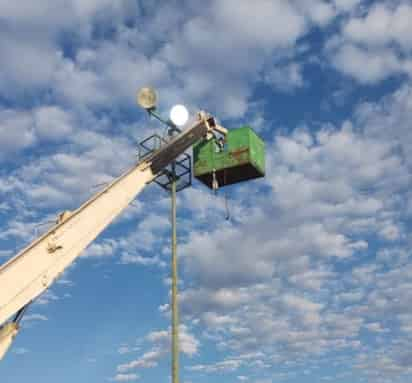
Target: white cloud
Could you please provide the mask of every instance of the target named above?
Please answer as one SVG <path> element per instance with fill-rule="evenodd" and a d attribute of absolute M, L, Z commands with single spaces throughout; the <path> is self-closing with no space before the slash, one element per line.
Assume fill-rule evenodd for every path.
<path fill-rule="evenodd" d="M 341 38 L 332 37 L 328 44 L 327 50 L 332 59 L 333 65 L 342 72 L 355 78 L 363 83 L 374 84 L 393 75 L 404 74 L 411 75 L 412 58 L 409 51 L 412 46 L 412 31 L 409 21 L 412 16 L 412 8 L 410 4 L 402 3 L 391 6 L 387 3 L 379 3 L 371 6 L 364 17 L 355 16 L 351 18 L 343 25 Z"/>
<path fill-rule="evenodd" d="M 216 328 L 230 324 L 233 324 L 237 322 L 236 318 L 234 318 L 228 315 L 219 315 L 213 312 L 207 312 L 202 315 L 203 322 L 204 321 L 207 325 L 207 326 L 212 328 Z"/>
<path fill-rule="evenodd" d="M 246 1 L 239 1 L 232 0 L 224 2 L 214 1 L 212 7 L 212 11 L 219 26 L 224 26 L 229 33 L 237 39 L 236 43 L 253 46 L 256 44 L 264 49 L 288 45 L 295 42 L 299 35 L 304 31 L 305 25 L 305 20 L 293 6 L 291 3 L 281 0 L 276 2 L 265 0 L 260 0 L 256 3 L 252 4 Z M 320 2 L 315 1 L 313 5 L 318 5 Z M 274 23 L 279 27 L 273 28 Z M 258 25 L 255 20 L 259 20 Z M 240 42 L 241 38 L 245 42 Z"/>
<path fill-rule="evenodd" d="M 298 0 L 296 1 L 298 9 L 303 9 L 305 12 L 314 23 L 320 26 L 325 26 L 331 22 L 336 15 L 336 9 L 331 2 L 314 0 Z"/>
<path fill-rule="evenodd" d="M 320 355 L 328 350 L 355 349 L 359 347 L 360 329 L 370 322 L 368 310 L 364 306 L 366 299 L 373 310 L 386 310 L 389 304 L 380 294 L 370 294 L 366 287 L 373 289 L 379 269 L 363 268 L 342 279 L 333 265 L 336 260 L 344 262 L 360 261 L 368 249 L 368 238 L 380 235 L 382 240 L 389 239 L 386 228 L 398 228 L 398 241 L 403 235 L 391 196 L 398 195 L 408 183 L 408 172 L 401 154 L 396 150 L 399 131 L 407 127 L 409 92 L 406 87 L 381 106 L 364 104 L 356 113 L 353 123 L 346 123 L 338 128 L 326 126 L 315 132 L 299 129 L 287 135 L 277 135 L 273 144 L 269 145 L 268 166 L 271 170 L 265 180 L 258 181 L 270 191 L 262 197 L 256 192 L 253 208 L 244 203 L 248 195 L 237 192 L 233 198 L 233 208 L 240 224 L 217 222 L 208 218 L 222 211 L 221 207 L 208 210 L 215 204 L 211 198 L 187 199 L 185 206 L 189 214 L 204 213 L 204 222 L 211 222 L 206 232 L 203 225 L 192 224 L 187 244 L 183 246 L 182 262 L 186 270 L 185 277 L 196 276 L 194 285 L 181 292 L 182 316 L 202 320 L 211 335 L 219 328 L 218 347 L 236 354 L 247 348 L 264 349 L 267 357 L 257 356 L 247 363 L 265 366 L 278 345 L 282 350 L 282 357 L 286 359 L 295 353 L 303 355 L 309 352 Z M 56 155 L 56 164 L 71 174 L 85 174 L 96 158 L 110 159 L 113 153 L 101 155 L 95 147 L 108 142 L 99 135 L 90 134 L 84 144 L 87 162 L 83 163 L 74 156 Z M 123 238 L 116 243 L 117 249 L 125 249 L 129 244 L 142 241 L 147 249 L 151 248 L 156 230 L 163 231 L 169 224 L 156 209 L 140 227 L 139 237 Z M 136 360 L 119 365 L 119 372 L 124 373 L 136 368 L 156 367 L 164 355 L 158 345 L 167 336 L 165 332 L 151 334 L 153 347 Z M 200 364 L 199 370 L 215 372 L 221 369 L 233 370 L 239 363 L 235 355 L 217 367 Z M 200 341 L 192 333 L 181 346 L 188 355 L 196 355 Z M 396 128 L 389 132 L 376 131 L 375 115 L 380 125 L 386 120 Z M 111 254 L 111 242 L 103 241 L 97 245 L 102 254 Z M 350 296 L 344 294 L 354 290 L 348 281 L 356 282 L 366 288 Z M 38 171 L 33 165 L 19 175 L 22 180 Z M 392 118 L 402 109 L 402 124 Z M 349 308 L 344 312 L 342 302 Z M 406 332 L 408 327 L 405 321 L 403 328 Z M 331 299 L 331 293 L 340 299 Z"/>
<path fill-rule="evenodd" d="M 180 331 L 179 336 L 179 340 L 181 351 L 185 354 L 191 357 L 192 357 L 198 354 L 199 349 L 200 345 L 200 341 L 195 337 L 195 335 L 190 332 L 189 333 L 189 328 L 183 325 L 181 325 L 179 331 Z"/>
<path fill-rule="evenodd" d="M 302 297 L 300 297 L 293 295 L 289 294 L 282 297 L 283 300 L 286 305 L 290 308 L 304 313 L 309 312 L 319 312 L 323 305 L 321 304 L 315 303 Z"/>
<path fill-rule="evenodd" d="M 86 18 L 90 18 L 99 10 L 110 9 L 111 2 L 106 0 L 93 0 L 81 1 L 77 0 L 63 1 L 39 0 L 36 5 L 28 4 L 23 8 L 6 1 L 0 2 L 0 9 L 4 19 L 8 22 L 19 23 L 33 27 L 42 28 L 57 28 L 60 24 L 66 27 L 72 24 L 76 25 L 75 17 Z M 120 4 L 111 8 L 121 7 Z M 127 2 L 123 1 L 119 3 L 124 4 Z"/>
<path fill-rule="evenodd" d="M 107 101 L 107 98 L 101 99 L 102 92 L 100 76 L 92 71 L 84 71 L 78 70 L 70 59 L 63 56 L 63 52 L 58 43 L 62 36 L 68 35 L 86 44 L 92 36 L 93 26 L 99 24 L 109 28 L 111 24 L 116 25 L 124 21 L 138 16 L 138 8 L 135 2 L 131 0 L 122 0 L 115 3 L 104 0 L 96 1 L 92 0 L 84 1 L 73 0 L 67 1 L 60 0 L 56 1 L 41 0 L 36 3 L 36 7 L 27 4 L 24 8 L 12 5 L 6 1 L 0 2 L 0 12 L 7 31 L 7 37 L 0 38 L 0 54 L 4 58 L 0 78 L 0 83 L 3 89 L 10 89 L 9 93 L 3 96 L 13 99 L 17 95 L 21 95 L 25 92 L 32 92 L 37 89 L 55 89 L 58 94 L 64 92 L 67 96 L 78 97 L 77 103 L 81 100 L 95 104 L 96 100 Z M 96 91 L 93 96 L 92 90 Z"/>
<path fill-rule="evenodd" d="M 412 17 L 412 6 L 406 3 L 402 3 L 395 7 L 382 3 L 378 3 L 370 9 L 365 18 L 352 18 L 345 26 L 343 32 L 345 37 L 355 42 L 361 43 L 374 46 L 385 46 L 392 42 L 398 44 L 406 51 L 412 47 L 412 27 L 409 22 Z"/>
<path fill-rule="evenodd" d="M 107 104 L 109 101 L 109 96 L 103 87 L 102 81 L 94 71 L 80 68 L 75 63 L 67 59 L 65 60 L 61 60 L 61 64 L 55 72 L 54 77 L 56 88 L 55 90 L 57 97 L 69 102 L 73 104 L 78 103 L 91 106 Z"/>
<path fill-rule="evenodd" d="M 304 84 L 303 76 L 302 71 L 302 64 L 292 63 L 291 64 L 282 66 L 277 66 L 270 71 L 266 76 L 266 81 L 276 89 L 287 93 L 291 93 L 297 88 L 301 88 Z"/>
<path fill-rule="evenodd" d="M 218 362 L 214 364 L 203 365 L 203 364 L 196 365 L 185 367 L 189 371 L 201 372 L 212 373 L 223 371 L 225 372 L 230 371 L 230 372 L 237 371 L 240 367 L 242 363 L 242 361 L 234 359 L 229 359 Z"/>
<path fill-rule="evenodd" d="M 82 255 L 82 257 L 88 258 L 93 257 L 104 257 L 113 256 L 116 248 L 116 244 L 115 241 L 111 240 L 102 240 L 104 241 L 92 243 L 86 250 Z"/>
<path fill-rule="evenodd" d="M 334 11 L 331 5 L 323 1 L 276 1 L 260 0 L 252 3 L 245 1 L 212 1 L 210 7 L 202 7 L 202 15 L 195 15 L 184 23 L 181 32 L 174 35 L 171 41 L 162 47 L 161 55 L 172 67 L 181 81 L 183 94 L 195 104 L 208 99 L 205 107 L 216 111 L 221 117 L 242 117 L 247 111 L 247 103 L 252 91 L 245 80 L 249 78 L 254 78 L 262 72 L 268 60 L 287 55 L 287 51 L 295 46 L 297 42 L 314 24 L 325 25 L 334 17 Z M 284 69 L 295 84 L 300 84 L 299 73 L 295 65 Z M 220 84 L 218 93 L 213 84 Z"/>
<path fill-rule="evenodd" d="M 30 352 L 27 348 L 21 347 L 17 348 L 15 348 L 13 349 L 13 353 L 17 355 L 24 355 Z"/>
<path fill-rule="evenodd" d="M 214 341 L 219 349 L 234 355 L 230 360 L 236 360 L 236 354 L 253 349 L 264 350 L 264 356 L 252 358 L 249 364 L 270 365 L 270 356 L 288 360 L 297 356 L 316 358 L 335 350 L 350 350 L 355 355 L 368 346 L 363 338 L 365 329 L 373 336 L 380 336 L 387 331 L 386 324 L 376 325 L 376 318 L 385 318 L 400 311 L 405 334 L 411 331 L 405 311 L 397 304 L 408 299 L 400 286 L 405 279 L 395 265 L 407 263 L 408 256 L 402 252 L 381 254 L 381 261 L 376 261 L 368 243 L 372 239 L 378 238 L 389 246 L 397 245 L 404 238 L 402 222 L 406 213 L 397 209 L 405 203 L 411 178 L 409 161 L 403 153 L 409 153 L 409 87 L 405 86 L 380 103 L 360 105 L 351 122 L 347 121 L 338 128 L 326 125 L 314 132 L 304 129 L 297 129 L 285 135 L 278 134 L 273 145 L 268 148 L 268 172 L 265 183 L 273 189 L 264 196 L 254 195 L 253 205 L 265 208 L 248 208 L 247 195 L 236 194 L 235 206 L 241 205 L 236 217 L 240 224 L 209 225 L 207 231 L 202 227 L 193 229 L 182 249 L 186 278 L 194 277 L 196 283 L 181 292 L 182 317 L 196 321 L 203 320 L 205 337 Z M 197 364 L 191 371 L 216 373 L 219 365 Z M 384 295 L 387 288 L 396 286 L 392 299 Z M 341 274 L 337 265 L 346 265 L 350 271 Z M 198 212 L 196 204 L 189 205 L 194 214 Z M 384 262 L 390 271 L 386 271 L 379 263 Z M 399 285 L 392 280 L 396 274 L 399 279 Z M 352 262 L 363 264 L 358 267 L 350 266 Z"/>
<path fill-rule="evenodd" d="M 46 321 L 49 319 L 44 315 L 35 313 L 33 314 L 28 314 L 24 316 L 23 317 L 22 322 L 39 321 Z"/>
<path fill-rule="evenodd" d="M 120 364 L 117 368 L 118 372 L 123 373 L 135 369 L 143 369 L 156 367 L 161 359 L 168 355 L 170 351 L 171 333 L 170 328 L 167 330 L 151 331 L 145 338 L 151 345 L 151 349 L 138 358 L 127 363 Z M 200 344 L 199 340 L 191 333 L 186 325 L 182 324 L 179 327 L 179 347 L 181 352 L 191 357 L 197 354 Z"/>
<path fill-rule="evenodd" d="M 52 44 L 47 39 L 46 41 L 33 38 L 29 39 L 19 36 L 15 36 L 3 33 L 0 39 L 0 53 L 3 58 L 2 69 L 0 73 L 0 84 L 2 89 L 8 89 L 8 93 L 3 97 L 12 98 L 17 95 L 22 95 L 24 91 L 29 92 L 42 87 L 51 82 L 53 74 L 57 67 L 59 60 L 59 56 Z"/>
<path fill-rule="evenodd" d="M 154 350 L 144 353 L 141 358 L 132 361 L 124 364 L 120 364 L 116 369 L 121 373 L 126 372 L 136 368 L 152 368 L 158 366 L 158 361 L 163 355 L 165 351 L 164 350 L 154 349 Z"/>
<path fill-rule="evenodd" d="M 376 322 L 374 323 L 369 323 L 364 325 L 366 326 L 363 326 L 369 330 L 369 331 L 379 333 L 385 332 L 385 331 L 382 327 L 380 323 L 376 323 Z"/>
<path fill-rule="evenodd" d="M 119 373 L 109 380 L 119 382 L 129 382 L 138 380 L 140 378 L 139 375 L 135 374 L 123 374 Z"/>
<path fill-rule="evenodd" d="M 348 11 L 352 9 L 362 2 L 360 1 L 362 0 L 334 0 L 334 2 L 337 8 L 346 11 Z"/>
<path fill-rule="evenodd" d="M 231 205 L 233 220 L 222 224 L 225 204 L 204 191 L 192 190 L 179 198 L 188 217 L 182 218 L 182 262 L 185 287 L 181 292 L 182 314 L 206 338 L 227 355 L 215 364 L 197 364 L 189 368 L 191 372 L 239 372 L 240 368 L 261 370 L 276 363 L 291 366 L 291 361 L 311 360 L 349 349 L 354 355 L 368 349 L 362 334 L 366 332 L 384 346 L 358 365 L 367 370 L 377 365 L 380 372 L 407 372 L 408 351 L 386 345 L 382 334 L 393 326 L 408 338 L 411 332 L 407 230 L 403 222 L 411 204 L 410 181 L 412 138 L 410 131 L 412 88 L 406 84 L 389 97 L 376 103 L 363 103 L 350 122 L 289 130 L 267 139 L 267 178 L 232 190 Z M 8 22 L 22 27 L 3 41 L 0 37 L 0 53 L 4 60 L 0 86 L 11 91 L 2 96 L 9 101 L 27 93 L 28 101 L 1 111 L 0 140 L 7 155 L 31 148 L 35 156 L 0 180 L 0 191 L 9 193 L 7 214 L 19 213 L 2 227 L 1 239 L 27 239 L 32 233 L 41 208 L 74 207 L 94 191 L 91 186 L 109 181 L 134 161 L 135 146 L 123 136 L 136 137 L 147 131 L 133 123 L 119 123 L 123 110 L 132 107 L 136 88 L 147 81 L 160 89 L 162 108 L 177 100 L 190 100 L 193 108 L 200 104 L 223 118 L 241 117 L 251 112 L 250 98 L 258 82 L 265 79 L 282 91 L 308 85 L 304 69 L 306 51 L 301 40 L 313 25 L 328 26 L 339 12 L 345 12 L 339 37 L 331 40 L 326 50 L 336 68 L 366 84 L 373 84 L 393 74 L 411 73 L 409 5 L 377 6 L 363 13 L 358 0 L 312 1 L 260 1 L 256 2 L 238 1 L 186 2 L 178 10 L 173 4 L 149 5 L 144 19 L 134 19 L 138 7 L 130 2 L 66 1 L 64 9 L 44 0 L 24 9 L 3 1 L 0 12 Z M 163 200 L 153 203 L 150 198 L 151 214 L 137 207 L 129 216 L 144 218 L 139 226 L 121 238 L 106 238 L 87 249 L 86 257 L 118 256 L 121 263 L 162 266 L 163 262 L 165 230 L 169 227 Z M 148 334 L 149 348 L 138 358 L 119 365 L 115 381 L 131 381 L 139 377 L 130 370 L 156 367 L 169 350 L 169 331 L 163 330 Z M 193 328 L 181 327 L 181 348 L 187 356 L 199 355 L 201 339 Z M 63 52 L 56 37 L 66 31 L 78 42 L 71 52 Z M 25 107 L 38 88 L 47 96 L 33 107 Z M 92 36 L 93 25 L 105 30 L 113 25 L 109 38 Z M 54 148 L 36 159 L 36 152 L 45 141 L 53 141 Z M 40 305 L 59 298 L 50 292 L 38 300 Z M 139 26 L 131 28 L 117 21 L 130 17 Z M 375 257 L 375 242 L 388 247 Z M 149 257 L 148 253 L 159 246 L 159 256 Z M 257 121 L 265 126 L 263 107 Z M 120 354 L 132 350 L 122 345 Z"/>
<path fill-rule="evenodd" d="M 154 331 L 152 332 L 147 335 L 147 339 L 151 342 L 155 343 L 162 342 L 169 340 L 169 332 L 165 330 L 160 330 L 162 331 Z"/>
<path fill-rule="evenodd" d="M 406 83 L 392 94 L 385 97 L 381 103 L 370 103 L 366 102 L 359 105 L 356 112 L 357 123 L 362 126 L 370 137 L 374 137 L 383 141 L 390 142 L 394 145 L 400 146 L 404 155 L 404 161 L 409 167 L 412 163 L 409 156 L 405 155 L 412 146 L 412 134 L 408 124 L 412 115 L 412 88 L 410 84 Z M 408 180 L 397 175 L 398 182 L 407 182 Z"/>
<path fill-rule="evenodd" d="M 38 108 L 34 112 L 34 116 L 36 129 L 36 133 L 42 138 L 53 140 L 57 140 L 62 138 L 66 138 L 72 132 L 73 128 L 73 123 L 71 120 L 72 118 L 69 114 L 58 107 L 54 106 L 47 106 Z"/>
<path fill-rule="evenodd" d="M 47 305 L 52 302 L 54 301 L 58 301 L 60 299 L 51 289 L 47 290 L 43 293 L 35 300 L 34 305 L 38 305 L 43 306 Z"/>
<path fill-rule="evenodd" d="M 35 134 L 33 129 L 31 116 L 25 112 L 20 113 L 14 110 L 2 110 L 0 113 L 0 139 L 3 156 L 25 148 L 33 144 L 35 140 Z"/>
<path fill-rule="evenodd" d="M 166 263 L 159 258 L 158 256 L 150 257 L 144 257 L 140 255 L 134 255 L 126 253 L 122 253 L 120 260 L 120 263 L 125 264 L 133 264 L 145 266 L 158 266 L 163 268 L 166 267 Z"/>
<path fill-rule="evenodd" d="M 200 343 L 198 339 L 191 333 L 186 325 L 182 324 L 179 327 L 179 345 L 181 352 L 191 357 L 197 354 Z M 158 331 L 153 331 L 147 335 L 147 340 L 154 344 L 155 346 L 160 348 L 170 350 L 171 335 L 170 328 L 168 331 L 164 330 Z"/>
<path fill-rule="evenodd" d="M 25 163 L 6 179 L 8 191 L 11 197 L 9 200 L 12 205 L 17 204 L 22 199 L 31 206 L 65 209 L 63 208 L 73 209 L 97 190 L 92 186 L 113 180 L 113 176 L 117 176 L 134 161 L 134 149 L 129 141 L 122 138 L 110 138 L 106 135 L 90 132 L 78 131 L 68 137 L 68 141 L 72 144 L 66 152 L 59 153 L 53 153 Z"/>
<path fill-rule="evenodd" d="M 117 351 L 120 355 L 127 354 L 132 352 L 137 351 L 141 348 L 137 347 L 131 347 L 127 345 L 123 344 L 117 350 Z"/>
<path fill-rule="evenodd" d="M 1 160 L 9 159 L 8 155 L 30 147 L 40 142 L 61 140 L 59 141 L 65 141 L 73 131 L 73 118 L 70 113 L 57 106 L 44 105 L 30 110 L 26 110 L 6 109 L 0 110 L 0 138 L 2 153 Z"/>
<path fill-rule="evenodd" d="M 386 78 L 392 74 L 402 72 L 403 66 L 399 59 L 393 51 L 388 49 L 370 50 L 363 49 L 351 44 L 344 44 L 338 51 L 333 60 L 334 65 L 344 73 L 352 76 L 364 83 L 372 84 Z"/>

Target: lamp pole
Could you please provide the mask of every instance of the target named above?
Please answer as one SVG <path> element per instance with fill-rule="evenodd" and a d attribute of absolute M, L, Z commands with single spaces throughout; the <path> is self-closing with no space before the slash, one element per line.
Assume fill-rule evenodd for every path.
<path fill-rule="evenodd" d="M 177 258 L 177 241 L 176 218 L 176 173 L 174 164 L 173 163 L 171 190 L 171 212 L 172 234 L 172 257 L 171 261 L 172 279 L 172 294 L 171 298 L 172 320 L 172 337 L 171 342 L 172 364 L 172 383 L 179 383 L 179 323 L 178 300 L 177 296 L 178 292 L 178 281 Z"/>
<path fill-rule="evenodd" d="M 179 321 L 178 298 L 178 273 L 177 250 L 177 224 L 176 220 L 177 210 L 177 205 L 176 196 L 178 192 L 191 185 L 191 160 L 190 156 L 186 154 L 182 154 L 183 158 L 174 160 L 168 169 L 164 169 L 160 176 L 154 181 L 164 189 L 170 191 L 171 201 L 171 227 L 172 225 L 171 240 L 172 253 L 171 256 L 171 271 L 172 281 L 171 304 L 172 321 L 171 332 L 171 361 L 172 383 L 179 383 Z M 137 102 L 143 108 L 152 116 L 168 127 L 168 134 L 170 138 L 182 131 L 177 127 L 184 125 L 188 117 L 187 109 L 181 105 L 176 105 L 172 108 L 170 121 L 164 119 L 155 112 L 157 99 L 157 95 L 153 88 L 146 87 L 141 89 L 137 96 Z M 159 179 L 165 175 L 168 181 L 164 182 Z M 189 178 L 185 182 L 185 177 Z"/>

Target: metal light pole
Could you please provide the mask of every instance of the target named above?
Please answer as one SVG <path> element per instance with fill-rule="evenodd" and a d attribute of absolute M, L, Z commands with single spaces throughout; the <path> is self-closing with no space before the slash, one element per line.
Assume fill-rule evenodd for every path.
<path fill-rule="evenodd" d="M 177 192 L 191 186 L 191 158 L 188 154 L 183 154 L 181 160 L 177 159 L 155 179 L 155 182 L 164 189 L 170 192 L 171 200 L 171 223 L 172 227 L 171 238 L 171 266 L 172 282 L 171 305 L 172 318 L 171 341 L 171 361 L 172 383 L 179 383 L 179 321 L 178 298 L 178 273 L 177 250 L 177 224 L 176 220 L 177 210 L 177 205 L 176 198 Z M 138 104 L 148 111 L 149 114 L 154 117 L 162 123 L 168 126 L 168 131 L 170 139 L 176 133 L 180 133 L 180 129 L 173 122 L 165 120 L 162 117 L 155 113 L 157 97 L 155 91 L 151 88 L 143 88 L 138 95 Z M 162 144 L 162 138 L 154 135 L 140 143 L 145 151 L 151 150 L 148 146 L 151 139 L 157 140 Z"/>
<path fill-rule="evenodd" d="M 171 261 L 172 277 L 172 294 L 171 298 L 172 320 L 172 340 L 171 344 L 172 360 L 172 383 L 179 383 L 179 323 L 178 300 L 177 293 L 178 295 L 178 281 L 177 258 L 177 241 L 176 218 L 176 177 L 175 166 L 173 166 L 171 189 L 171 212 L 172 234 L 172 257 Z"/>

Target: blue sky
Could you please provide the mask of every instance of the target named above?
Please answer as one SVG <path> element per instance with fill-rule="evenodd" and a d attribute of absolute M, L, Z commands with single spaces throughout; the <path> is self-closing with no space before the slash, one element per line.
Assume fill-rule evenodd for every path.
<path fill-rule="evenodd" d="M 263 179 L 227 188 L 232 219 L 226 222 L 223 192 L 216 197 L 197 182 L 178 197 L 181 328 L 181 383 L 218 381 L 223 383 L 410 382 L 412 377 L 412 286 L 411 239 L 412 195 L 411 190 L 412 108 L 412 7 L 409 1 L 315 0 L 229 0 L 156 2 L 149 0 L 40 0 L 23 4 L 0 1 L 0 194 L 0 262 L 4 262 L 48 226 L 61 210 L 74 209 L 97 190 L 94 186 L 111 180 L 134 162 L 139 139 L 164 130 L 135 106 L 136 90 L 145 85 L 157 87 L 163 112 L 176 102 L 185 103 L 193 114 L 200 108 L 211 112 L 229 129 L 248 123 L 266 140 L 267 176 Z M 41 382 L 170 382 L 169 311 L 169 199 L 165 192 L 150 184 L 127 211 L 98 238 L 55 285 L 30 308 L 13 348 L 0 365 L 0 375 L 6 383 Z"/>

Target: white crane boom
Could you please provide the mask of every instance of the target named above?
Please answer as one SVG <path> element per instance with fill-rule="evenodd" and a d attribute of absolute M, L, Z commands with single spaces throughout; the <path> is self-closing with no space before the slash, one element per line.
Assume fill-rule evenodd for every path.
<path fill-rule="evenodd" d="M 17 323 L 11 322 L 6 324 L 0 328 L 0 360 L 2 359 L 11 345 L 14 339 L 18 332 L 19 326 Z"/>
<path fill-rule="evenodd" d="M 188 129 L 176 136 L 164 146 L 147 157 L 143 162 L 139 163 L 123 174 L 73 212 L 66 212 L 60 215 L 56 225 L 7 262 L 0 266 L 0 324 L 4 322 L 17 312 L 22 309 L 47 289 L 82 252 L 135 198 L 139 192 L 159 174 L 164 168 L 198 140 L 207 136 L 213 128 L 209 124 L 212 118 L 199 114 L 199 119 Z M 18 330 L 18 325 L 10 327 L 9 323 L 0 328 L 0 351 L 3 347 L 7 349 Z"/>
<path fill-rule="evenodd" d="M 48 288 L 53 282 L 105 228 L 135 197 L 154 176 L 150 168 L 145 169 L 140 165 L 127 172 L 71 214 L 63 215 L 61 222 L 35 241 L 0 268 L 0 323 L 2 323 Z"/>

